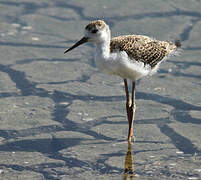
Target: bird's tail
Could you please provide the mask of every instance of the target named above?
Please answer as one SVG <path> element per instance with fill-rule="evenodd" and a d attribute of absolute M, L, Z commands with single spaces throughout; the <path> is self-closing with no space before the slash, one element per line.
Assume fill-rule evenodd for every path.
<path fill-rule="evenodd" d="M 180 48 L 182 45 L 180 40 L 175 40 L 174 45 L 175 43 L 176 48 Z"/>
<path fill-rule="evenodd" d="M 173 53 L 171 52 L 179 51 L 177 50 L 181 48 L 181 42 L 178 40 L 173 41 L 175 42 L 168 42 L 168 47 L 167 45 L 169 54 Z"/>
<path fill-rule="evenodd" d="M 170 42 L 168 47 L 168 51 L 169 53 L 168 54 L 170 55 L 177 56 L 181 54 L 182 50 L 181 45 L 182 47 L 180 40 L 175 40 L 174 42 Z"/>

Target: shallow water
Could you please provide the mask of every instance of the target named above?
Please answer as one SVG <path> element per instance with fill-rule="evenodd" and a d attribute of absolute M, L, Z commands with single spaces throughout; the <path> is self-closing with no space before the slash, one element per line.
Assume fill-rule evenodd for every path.
<path fill-rule="evenodd" d="M 50 180 L 85 179 L 145 179 L 164 179 L 201 179 L 201 99 L 200 95 L 201 85 L 201 36 L 200 32 L 201 24 L 201 0 L 148 1 L 143 0 L 129 1 L 87 0 L 83 1 L 75 0 L 71 1 L 61 0 L 56 1 L 40 0 L 35 1 L 31 0 L 5 1 L 0 1 L 0 38 L 0 49 L 1 53 L 0 68 L 0 179 L 7 180 L 24 179 L 35 180 L 46 179 Z M 82 37 L 83 28 L 90 21 L 95 19 L 103 19 L 110 25 L 113 36 L 124 34 L 142 34 L 163 40 L 171 40 L 180 39 L 183 46 L 180 56 L 172 57 L 166 62 L 162 64 L 158 73 L 154 76 L 145 78 L 137 82 L 137 90 L 136 94 L 137 106 L 134 131 L 135 141 L 131 146 L 126 141 L 128 127 L 125 108 L 125 94 L 121 78 L 104 75 L 95 68 L 93 57 L 93 48 L 90 44 L 81 46 L 67 55 L 63 54 L 64 50 Z"/>

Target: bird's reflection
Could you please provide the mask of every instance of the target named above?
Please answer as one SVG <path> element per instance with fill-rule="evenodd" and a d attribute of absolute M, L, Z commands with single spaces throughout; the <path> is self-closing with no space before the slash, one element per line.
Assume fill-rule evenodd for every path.
<path fill-rule="evenodd" d="M 134 180 L 134 174 L 135 176 L 134 169 L 133 157 L 132 152 L 132 143 L 128 142 L 128 149 L 125 159 L 125 161 L 124 170 L 125 168 L 124 173 L 123 177 L 124 175 L 124 180 Z"/>

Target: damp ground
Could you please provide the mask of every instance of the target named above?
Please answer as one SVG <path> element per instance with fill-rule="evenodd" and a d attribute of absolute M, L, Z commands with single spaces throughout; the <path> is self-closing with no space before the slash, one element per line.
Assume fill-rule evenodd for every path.
<path fill-rule="evenodd" d="M 46 180 L 105 179 L 166 180 L 201 179 L 201 55 L 201 2 L 197 0 L 190 1 L 186 0 L 164 1 L 156 0 L 148 2 L 144 0 L 129 1 L 87 0 L 83 1 L 75 0 L 60 0 L 56 1 L 40 0 L 30 0 L 6 1 L 0 0 L 0 92 L 0 180 Z M 134 131 L 135 141 L 131 146 L 126 141 L 128 127 L 125 108 L 125 96 L 122 79 L 105 75 L 97 70 L 94 63 L 93 46 L 89 44 L 81 46 L 68 54 L 63 54 L 64 50 L 82 37 L 83 29 L 87 23 L 96 19 L 103 19 L 111 26 L 112 36 L 135 33 L 146 35 L 163 40 L 171 40 L 180 39 L 183 46 L 179 56 L 173 57 L 161 65 L 159 72 L 154 76 L 145 78 L 137 82 L 136 96 L 137 106 Z"/>

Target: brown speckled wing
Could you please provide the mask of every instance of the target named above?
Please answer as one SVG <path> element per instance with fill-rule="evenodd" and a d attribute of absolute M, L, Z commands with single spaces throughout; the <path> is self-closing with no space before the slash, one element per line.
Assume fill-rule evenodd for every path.
<path fill-rule="evenodd" d="M 111 52 L 118 51 L 124 51 L 127 53 L 131 60 L 134 60 L 144 62 L 145 65 L 148 64 L 153 68 L 154 67 L 168 54 L 167 48 L 169 45 L 169 43 L 164 41 L 160 41 L 154 40 L 146 36 L 136 35 L 129 35 L 125 36 L 122 36 L 116 37 L 111 40 L 110 46 L 110 50 Z"/>

